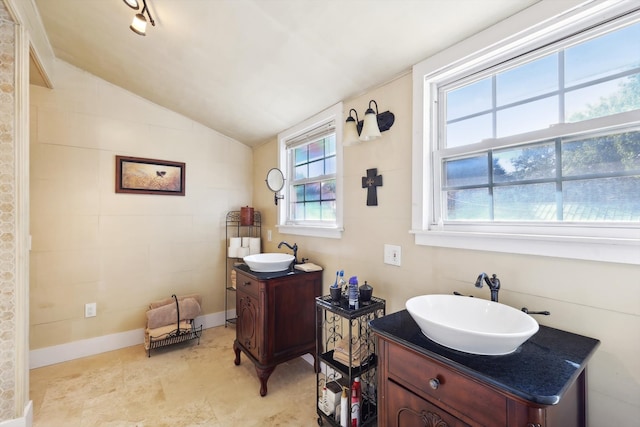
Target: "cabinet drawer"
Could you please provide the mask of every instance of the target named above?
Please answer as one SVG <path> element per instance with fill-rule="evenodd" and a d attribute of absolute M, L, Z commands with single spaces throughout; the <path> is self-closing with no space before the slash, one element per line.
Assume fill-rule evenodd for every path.
<path fill-rule="evenodd" d="M 469 427 L 468 425 L 450 414 L 391 381 L 388 381 L 388 402 L 387 421 L 385 425 L 389 426 L 398 427 L 435 426 L 440 427 Z"/>
<path fill-rule="evenodd" d="M 390 377 L 414 390 L 418 393 L 442 403 L 466 416 L 482 425 L 505 425 L 507 417 L 507 402 L 505 397 L 481 384 L 456 372 L 445 366 L 405 348 L 389 343 L 388 348 L 388 371 Z M 437 383 L 432 384 L 432 380 L 437 380 Z"/>
<path fill-rule="evenodd" d="M 244 292 L 257 298 L 259 293 L 260 282 L 242 274 L 237 274 L 237 282 L 236 287 L 239 292 Z"/>

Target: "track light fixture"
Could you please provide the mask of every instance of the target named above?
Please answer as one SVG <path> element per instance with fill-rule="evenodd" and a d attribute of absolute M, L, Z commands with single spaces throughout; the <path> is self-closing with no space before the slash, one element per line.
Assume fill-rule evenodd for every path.
<path fill-rule="evenodd" d="M 135 10 L 139 9 L 139 4 L 137 0 L 124 0 L 125 4 L 126 4 L 130 7 Z"/>
<path fill-rule="evenodd" d="M 346 120 L 343 133 L 343 146 L 353 145 L 364 141 L 368 141 L 379 138 L 383 132 L 391 128 L 395 120 L 394 114 L 388 111 L 379 114 L 376 100 L 371 100 L 363 121 L 358 121 L 357 111 L 352 108 L 349 112 L 349 116 Z M 355 119 L 352 115 L 352 112 L 355 113 Z M 372 103 L 375 107 L 375 111 L 372 107 Z"/>
<path fill-rule="evenodd" d="M 143 6 L 142 10 L 134 16 L 133 20 L 130 26 L 130 29 L 137 34 L 142 36 L 146 36 L 146 32 L 147 20 L 145 16 L 145 11 L 152 26 L 155 26 L 155 22 L 152 17 L 146 3 L 146 0 L 142 0 Z M 138 0 L 123 0 L 128 6 L 135 10 L 139 10 L 139 4 Z"/>

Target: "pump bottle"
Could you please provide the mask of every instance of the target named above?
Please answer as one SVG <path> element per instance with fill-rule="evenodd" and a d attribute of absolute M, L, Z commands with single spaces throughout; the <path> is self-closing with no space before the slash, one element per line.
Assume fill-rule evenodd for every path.
<path fill-rule="evenodd" d="M 341 402 L 340 425 L 342 427 L 349 427 L 349 408 L 347 391 L 347 387 L 343 387 L 341 398 Z"/>

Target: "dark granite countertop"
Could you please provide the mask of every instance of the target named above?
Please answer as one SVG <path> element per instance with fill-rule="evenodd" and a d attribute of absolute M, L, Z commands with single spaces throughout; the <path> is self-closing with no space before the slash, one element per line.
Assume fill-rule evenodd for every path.
<path fill-rule="evenodd" d="M 557 404 L 566 390 L 570 387 L 586 366 L 588 361 L 600 344 L 599 340 L 540 325 L 539 331 L 511 354 L 498 356 L 475 355 L 451 349 L 438 344 L 426 337 L 406 310 L 403 310 L 371 321 L 370 326 L 375 333 L 449 365 L 469 375 L 531 402 L 546 405 Z"/>
<path fill-rule="evenodd" d="M 289 269 L 281 271 L 273 272 L 257 272 L 253 271 L 245 264 L 238 264 L 233 267 L 249 275 L 257 280 L 265 280 L 272 279 L 280 277 L 301 274 L 307 274 L 303 271 L 295 269 L 293 270 Z"/>

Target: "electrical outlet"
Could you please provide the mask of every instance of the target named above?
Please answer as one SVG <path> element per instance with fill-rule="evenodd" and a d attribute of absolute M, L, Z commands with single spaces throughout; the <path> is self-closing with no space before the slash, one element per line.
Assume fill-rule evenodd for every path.
<path fill-rule="evenodd" d="M 396 266 L 401 266 L 401 248 L 400 246 L 385 244 L 384 247 L 384 263 Z"/>
<path fill-rule="evenodd" d="M 97 314 L 97 304 L 95 303 L 89 303 L 85 304 L 85 318 L 91 317 L 95 317 Z"/>

